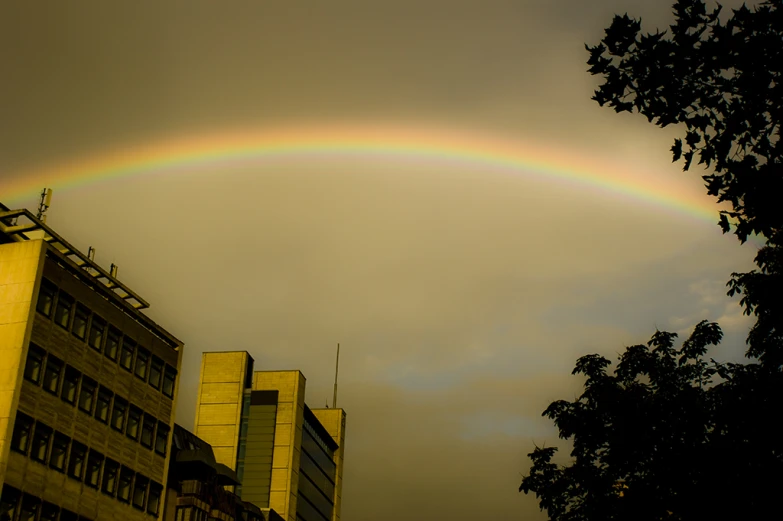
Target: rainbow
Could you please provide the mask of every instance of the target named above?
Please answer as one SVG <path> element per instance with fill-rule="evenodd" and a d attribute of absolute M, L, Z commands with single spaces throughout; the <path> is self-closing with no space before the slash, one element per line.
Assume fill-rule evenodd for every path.
<path fill-rule="evenodd" d="M 105 153 L 66 161 L 3 177 L 0 181 L 0 198 L 11 204 L 34 196 L 44 186 L 56 189 L 71 189 L 101 181 L 132 176 L 170 173 L 180 175 L 203 167 L 241 165 L 264 165 L 275 159 L 309 160 L 356 158 L 388 163 L 395 160 L 426 162 L 522 175 L 600 191 L 713 224 L 717 222 L 717 206 L 701 191 L 684 189 L 684 184 L 651 172 L 643 172 L 641 168 L 615 164 L 561 147 L 508 140 L 480 132 L 466 133 L 446 129 L 385 125 L 357 125 L 309 126 L 305 125 L 215 133 L 163 140 L 126 147 Z"/>

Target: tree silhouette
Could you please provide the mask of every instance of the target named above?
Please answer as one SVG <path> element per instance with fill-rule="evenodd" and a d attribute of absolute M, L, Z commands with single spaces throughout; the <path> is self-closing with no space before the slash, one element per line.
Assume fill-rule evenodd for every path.
<path fill-rule="evenodd" d="M 672 145 L 673 161 L 683 160 L 687 172 L 695 156 L 710 172 L 703 176 L 708 193 L 732 208 L 720 212 L 719 224 L 726 233 L 732 229 L 742 243 L 755 233 L 766 241 L 755 259 L 758 270 L 730 276 L 728 295 L 741 294 L 744 312 L 757 318 L 747 338 L 749 364 L 723 364 L 704 359 L 710 346 L 718 344 L 723 336 L 718 324 L 702 321 L 680 348 L 674 348 L 675 334 L 657 331 L 648 344 L 628 347 L 610 375 L 610 361 L 596 354 L 579 358 L 573 373 L 586 376 L 584 392 L 576 401 L 554 401 L 543 414 L 554 421 L 562 438 L 573 440 L 572 464 L 561 467 L 552 462 L 556 448 L 537 448 L 529 455 L 533 464 L 519 490 L 535 494 L 552 520 L 675 520 L 759 518 L 779 510 L 775 494 L 783 484 L 783 437 L 774 426 L 783 406 L 783 218 L 780 124 L 783 113 L 783 0 L 765 1 L 752 11 L 743 5 L 725 23 L 720 20 L 721 6 L 709 12 L 701 0 L 678 0 L 674 6 L 675 23 L 668 32 L 640 35 L 641 21 L 617 15 L 599 45 L 589 47 L 589 72 L 604 79 L 592 99 L 619 112 L 639 112 L 657 125 L 683 124 L 686 134 Z"/>

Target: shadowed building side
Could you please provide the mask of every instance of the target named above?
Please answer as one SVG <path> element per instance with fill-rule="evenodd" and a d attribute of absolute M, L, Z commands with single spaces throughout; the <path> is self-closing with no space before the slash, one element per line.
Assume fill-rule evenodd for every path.
<path fill-rule="evenodd" d="M 331 437 L 337 447 L 334 452 L 333 460 L 336 468 L 333 500 L 334 508 L 332 517 L 332 521 L 340 521 L 341 505 L 341 497 L 343 466 L 345 447 L 345 436 L 346 414 L 344 410 L 339 408 L 318 408 L 311 411 Z"/>

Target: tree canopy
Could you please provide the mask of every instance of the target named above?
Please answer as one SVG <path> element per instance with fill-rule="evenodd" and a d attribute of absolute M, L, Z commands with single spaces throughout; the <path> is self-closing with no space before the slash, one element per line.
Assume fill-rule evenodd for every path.
<path fill-rule="evenodd" d="M 720 212 L 719 225 L 745 242 L 754 233 L 766 241 L 755 258 L 758 270 L 730 275 L 728 295 L 741 294 L 744 312 L 757 318 L 748 336 L 748 364 L 725 364 L 707 358 L 708 349 L 723 339 L 719 324 L 701 321 L 679 348 L 675 348 L 676 334 L 657 331 L 648 344 L 628 347 L 612 371 L 610 360 L 596 354 L 580 357 L 573 372 L 586 378 L 583 394 L 573 402 L 555 401 L 543 414 L 554 422 L 562 439 L 573 440 L 572 464 L 561 467 L 552 462 L 556 448 L 537 448 L 529 455 L 533 464 L 519 491 L 535 494 L 552 520 L 734 519 L 760 517 L 779 510 L 775 494 L 783 483 L 783 437 L 774 426 L 783 406 L 783 182 L 780 130 L 783 111 L 783 0 L 769 0 L 750 10 L 744 5 L 722 22 L 720 5 L 710 11 L 701 0 L 678 0 L 674 5 L 675 22 L 667 32 L 640 34 L 642 21 L 616 15 L 600 44 L 588 48 L 590 73 L 604 78 L 592 99 L 619 112 L 639 112 L 657 126 L 680 125 L 685 132 L 671 147 L 674 161 L 684 161 L 684 170 L 690 170 L 694 158 L 709 171 L 703 177 L 708 193 L 731 207 Z"/>

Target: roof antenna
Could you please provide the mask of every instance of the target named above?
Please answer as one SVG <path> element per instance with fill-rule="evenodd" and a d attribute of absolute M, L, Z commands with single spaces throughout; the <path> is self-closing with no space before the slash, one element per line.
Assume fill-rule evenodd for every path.
<path fill-rule="evenodd" d="M 44 188 L 40 194 L 41 198 L 38 209 L 36 217 L 40 220 L 45 223 L 46 220 L 45 213 L 48 209 L 50 207 L 52 195 L 52 189 Z"/>
<path fill-rule="evenodd" d="M 335 376 L 334 393 L 332 407 L 336 409 L 337 391 L 337 381 L 339 365 L 339 357 L 340 345 L 338 342 L 337 346 L 337 350 L 336 367 Z"/>

